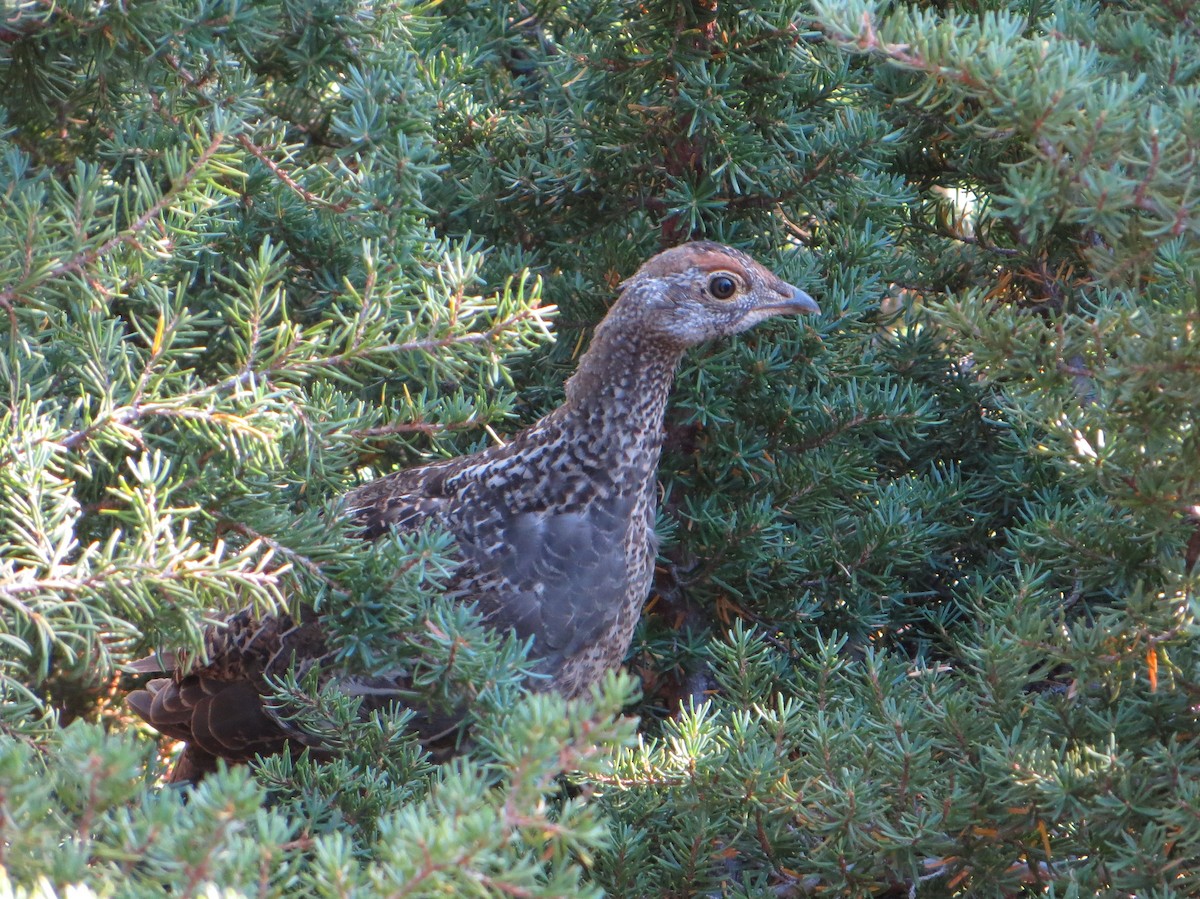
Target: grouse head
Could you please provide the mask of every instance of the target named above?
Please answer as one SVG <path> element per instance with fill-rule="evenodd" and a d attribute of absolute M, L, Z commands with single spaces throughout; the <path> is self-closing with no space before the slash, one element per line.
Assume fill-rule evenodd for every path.
<path fill-rule="evenodd" d="M 621 322 L 622 330 L 634 326 L 643 335 L 680 349 L 741 332 L 774 315 L 819 313 L 819 307 L 808 294 L 786 282 L 742 252 L 714 242 L 699 241 L 675 247 L 654 256 L 624 283 L 621 297 L 610 312 L 608 320 Z"/>

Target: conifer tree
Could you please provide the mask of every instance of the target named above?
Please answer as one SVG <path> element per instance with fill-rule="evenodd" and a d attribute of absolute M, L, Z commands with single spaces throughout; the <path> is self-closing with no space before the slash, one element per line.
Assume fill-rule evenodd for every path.
<path fill-rule="evenodd" d="M 1200 224 L 1194 199 L 1200 139 L 1200 27 L 1186 2 L 836 0 L 666 3 L 299 0 L 93 3 L 15 3 L 0 25 L 4 115 L 0 179 L 0 886 L 2 895 L 521 895 L 525 896 L 1195 894 L 1200 862 L 1196 565 L 1200 552 Z M 695 237 L 746 247 L 818 298 L 826 314 L 687 357 L 668 419 L 658 574 L 627 668 L 584 702 L 521 691 L 522 648 L 437 599 L 451 546 L 438 532 L 364 547 L 325 514 L 344 489 L 386 470 L 471 450 L 547 411 L 623 277 L 656 250 Z M 277 759 L 207 778 L 186 801 L 159 785 L 169 748 L 135 726 L 120 705 L 120 665 L 154 648 L 196 649 L 211 613 L 305 603 L 331 613 L 346 666 L 405 655 L 432 696 L 477 696 L 471 751 L 440 767 L 423 755 L 400 710 L 363 719 L 348 698 L 282 682 L 281 699 L 343 751 L 335 762 Z"/>

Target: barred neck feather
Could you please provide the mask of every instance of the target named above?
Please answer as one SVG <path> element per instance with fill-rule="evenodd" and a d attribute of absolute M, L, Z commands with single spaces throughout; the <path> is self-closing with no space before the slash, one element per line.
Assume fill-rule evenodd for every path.
<path fill-rule="evenodd" d="M 633 302 L 628 302 L 628 289 L 597 330 L 589 349 L 580 360 L 577 370 L 565 385 L 565 402 L 551 417 L 564 430 L 585 433 L 596 451 L 606 448 L 614 453 L 612 464 L 633 466 L 644 477 L 653 477 L 663 439 L 663 422 L 667 400 L 685 347 L 668 341 L 645 326 L 641 309 Z"/>

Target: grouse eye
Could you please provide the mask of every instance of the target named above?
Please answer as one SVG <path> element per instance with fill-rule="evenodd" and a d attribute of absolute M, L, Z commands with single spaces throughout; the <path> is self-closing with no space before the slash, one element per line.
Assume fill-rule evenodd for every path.
<path fill-rule="evenodd" d="M 728 299 L 734 295 L 737 287 L 736 282 L 729 275 L 719 274 L 710 279 L 708 287 L 710 292 L 715 298 L 723 300 Z"/>

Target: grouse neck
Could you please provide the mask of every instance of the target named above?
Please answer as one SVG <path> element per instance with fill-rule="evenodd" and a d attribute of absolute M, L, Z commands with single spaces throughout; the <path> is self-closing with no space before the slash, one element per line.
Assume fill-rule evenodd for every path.
<path fill-rule="evenodd" d="M 643 453 L 649 450 L 653 457 L 644 459 L 654 466 L 661 445 L 666 402 L 684 349 L 649 333 L 639 322 L 614 321 L 611 315 L 597 330 L 591 346 L 581 359 L 576 372 L 565 385 L 566 400 L 564 405 L 567 416 L 579 420 L 602 442 L 605 435 L 616 436 L 621 445 L 627 447 L 631 441 L 642 444 Z"/>

